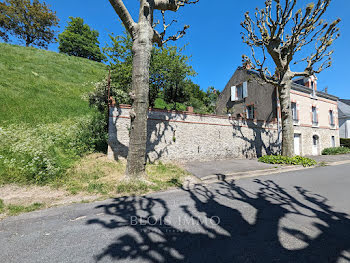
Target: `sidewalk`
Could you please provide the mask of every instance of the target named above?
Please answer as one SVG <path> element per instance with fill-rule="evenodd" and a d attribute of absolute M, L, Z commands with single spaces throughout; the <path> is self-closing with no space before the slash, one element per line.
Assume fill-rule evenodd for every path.
<path fill-rule="evenodd" d="M 228 178 L 232 179 L 244 177 L 248 177 L 260 175 L 276 173 L 305 169 L 307 169 L 301 166 L 290 166 L 271 164 L 259 163 L 257 159 L 229 159 L 227 160 L 219 160 L 203 162 L 190 162 L 185 164 L 184 168 L 199 179 L 204 182 L 210 182 L 227 179 Z M 343 163 L 350 162 L 350 154 L 343 155 L 317 156 L 307 156 L 313 159 L 319 163 L 323 163 L 327 164 L 338 163 L 338 162 Z"/>

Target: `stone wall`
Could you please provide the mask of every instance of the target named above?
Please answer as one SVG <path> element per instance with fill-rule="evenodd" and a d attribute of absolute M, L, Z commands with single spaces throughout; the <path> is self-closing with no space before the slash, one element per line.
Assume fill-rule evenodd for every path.
<path fill-rule="evenodd" d="M 247 121 L 234 119 L 230 119 L 226 116 L 208 115 L 202 115 L 185 112 L 173 112 L 157 110 L 149 111 L 148 128 L 147 160 L 152 162 L 157 160 L 161 160 L 165 161 L 170 160 L 180 161 L 203 160 L 210 160 L 228 158 L 250 158 L 278 152 L 280 147 L 278 141 L 277 123 L 265 123 L 261 121 Z M 108 154 L 111 159 L 118 159 L 127 157 L 129 138 L 130 119 L 129 115 L 130 107 L 123 105 L 119 108 L 111 108 L 110 113 L 109 138 L 109 147 Z"/>

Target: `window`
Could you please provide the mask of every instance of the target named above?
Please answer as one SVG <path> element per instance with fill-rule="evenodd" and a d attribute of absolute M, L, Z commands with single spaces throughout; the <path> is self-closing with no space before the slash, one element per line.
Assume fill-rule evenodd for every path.
<path fill-rule="evenodd" d="M 248 107 L 247 105 L 246 111 L 247 115 L 247 119 L 254 119 L 254 105 L 249 105 Z"/>
<path fill-rule="evenodd" d="M 334 118 L 334 114 L 332 110 L 329 111 L 329 116 L 330 124 L 332 127 L 335 126 Z"/>
<path fill-rule="evenodd" d="M 316 97 L 316 85 L 314 81 L 313 80 L 311 81 L 312 95 L 314 97 Z"/>
<path fill-rule="evenodd" d="M 236 93 L 237 91 L 237 100 L 239 100 L 243 99 L 243 85 L 239 85 L 236 87 L 237 89 Z"/>
<path fill-rule="evenodd" d="M 241 100 L 248 97 L 248 84 L 249 83 L 245 82 L 241 84 L 236 86 L 232 86 L 231 89 L 231 101 L 236 101 Z"/>
<path fill-rule="evenodd" d="M 335 142 L 335 136 L 332 136 L 331 139 L 331 143 L 332 147 L 336 147 Z"/>
<path fill-rule="evenodd" d="M 316 107 L 313 106 L 312 109 L 312 124 L 314 125 L 318 125 L 318 122 L 317 111 Z"/>
<path fill-rule="evenodd" d="M 293 120 L 294 122 L 298 122 L 298 118 L 297 105 L 296 103 L 292 102 L 291 104 L 292 112 Z"/>

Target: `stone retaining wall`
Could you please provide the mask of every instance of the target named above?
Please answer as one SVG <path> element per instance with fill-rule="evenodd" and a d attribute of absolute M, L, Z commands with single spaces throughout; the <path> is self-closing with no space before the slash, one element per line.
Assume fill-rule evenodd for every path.
<path fill-rule="evenodd" d="M 268 154 L 277 153 L 280 148 L 276 123 L 266 123 L 259 121 L 248 121 L 244 120 L 230 119 L 226 116 L 206 115 L 202 115 L 185 112 L 176 112 L 157 110 L 149 111 L 148 126 L 147 160 L 152 162 L 158 160 L 166 161 L 171 160 L 179 161 L 206 160 L 229 158 L 251 158 Z M 108 154 L 111 159 L 118 159 L 127 157 L 129 138 L 130 119 L 129 114 L 130 110 L 130 106 L 122 106 L 119 108 L 112 108 L 110 111 L 109 140 L 109 147 Z"/>

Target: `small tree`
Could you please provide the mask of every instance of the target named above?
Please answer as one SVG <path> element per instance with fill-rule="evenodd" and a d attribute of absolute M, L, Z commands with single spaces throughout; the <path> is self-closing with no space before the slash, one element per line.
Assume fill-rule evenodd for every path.
<path fill-rule="evenodd" d="M 183 94 L 184 87 L 183 83 L 185 79 L 196 74 L 192 67 L 188 64 L 189 60 L 188 56 L 181 54 L 184 49 L 169 45 L 165 45 L 160 47 L 153 46 L 151 54 L 149 80 L 149 103 L 150 107 L 154 107 L 156 98 L 160 98 L 164 99 L 169 103 L 183 102 L 186 98 Z M 112 87 L 112 96 L 115 96 L 116 102 L 119 104 L 131 104 L 130 97 L 124 95 L 131 92 L 132 80 L 132 40 L 126 31 L 126 35 L 116 36 L 110 35 L 111 44 L 108 44 L 102 49 L 108 58 L 112 71 L 111 77 Z M 179 83 L 177 93 L 168 94 L 175 83 Z"/>
<path fill-rule="evenodd" d="M 89 25 L 85 24 L 83 19 L 79 17 L 69 17 L 70 21 L 64 31 L 58 36 L 59 42 L 59 52 L 67 54 L 73 56 L 81 57 L 100 62 L 105 59 L 105 57 L 100 50 L 98 38 L 99 36 L 99 32 L 90 28 Z"/>
<path fill-rule="evenodd" d="M 6 14 L 7 6 L 6 7 L 5 3 L 0 2 L 0 38 L 2 38 L 6 43 L 9 40 L 7 32 L 8 28 L 8 18 Z"/>
<path fill-rule="evenodd" d="M 138 177 L 145 173 L 147 131 L 147 119 L 149 103 L 149 73 L 151 56 L 153 43 L 156 43 L 161 46 L 168 41 L 176 41 L 184 35 L 188 26 L 185 27 L 175 35 L 165 39 L 166 30 L 170 26 L 165 23 L 164 15 L 166 11 L 177 11 L 182 6 L 189 4 L 198 2 L 198 0 L 140 0 L 139 20 L 136 24 L 125 6 L 122 0 L 110 0 L 111 4 L 129 33 L 133 41 L 133 64 L 132 91 L 130 95 L 133 101 L 132 105 L 132 109 L 130 113 L 131 121 L 130 139 L 126 173 L 127 177 Z M 163 16 L 163 26 L 164 30 L 161 34 L 155 30 L 156 24 L 153 24 L 154 10 L 160 10 Z"/>
<path fill-rule="evenodd" d="M 331 56 L 334 50 L 329 50 L 330 46 L 339 35 L 337 25 L 340 21 L 340 18 L 331 23 L 325 22 L 322 18 L 332 0 L 318 0 L 316 4 L 310 3 L 306 8 L 297 10 L 297 0 L 265 0 L 265 8 L 260 10 L 256 9 L 254 20 L 250 16 L 248 11 L 245 15 L 245 19 L 240 25 L 246 30 L 242 34 L 243 41 L 251 48 L 251 59 L 244 55 L 243 59 L 252 64 L 253 68 L 257 70 L 260 76 L 264 81 L 277 87 L 281 106 L 282 124 L 282 155 L 289 156 L 294 155 L 294 149 L 293 140 L 294 134 L 290 98 L 290 92 L 293 78 L 298 77 L 308 77 L 325 69 L 331 66 Z M 293 71 L 290 63 L 297 64 L 304 61 L 303 71 Z M 273 76 L 268 67 L 267 54 L 271 57 L 275 68 Z M 304 54 L 308 45 L 312 46 L 307 57 L 302 57 L 298 52 L 303 51 Z M 259 54 L 255 53 L 257 48 Z"/>
<path fill-rule="evenodd" d="M 56 12 L 52 11 L 45 2 L 41 3 L 37 0 L 6 0 L 2 3 L 0 3 L 0 26 L 3 31 L 0 31 L 0 36 L 8 41 L 8 37 L 7 33 L 11 34 L 17 37 L 21 40 L 25 42 L 26 46 L 34 45 L 40 47 L 47 48 L 48 44 L 54 42 L 55 31 L 51 27 L 57 26 L 59 20 L 56 15 Z"/>

